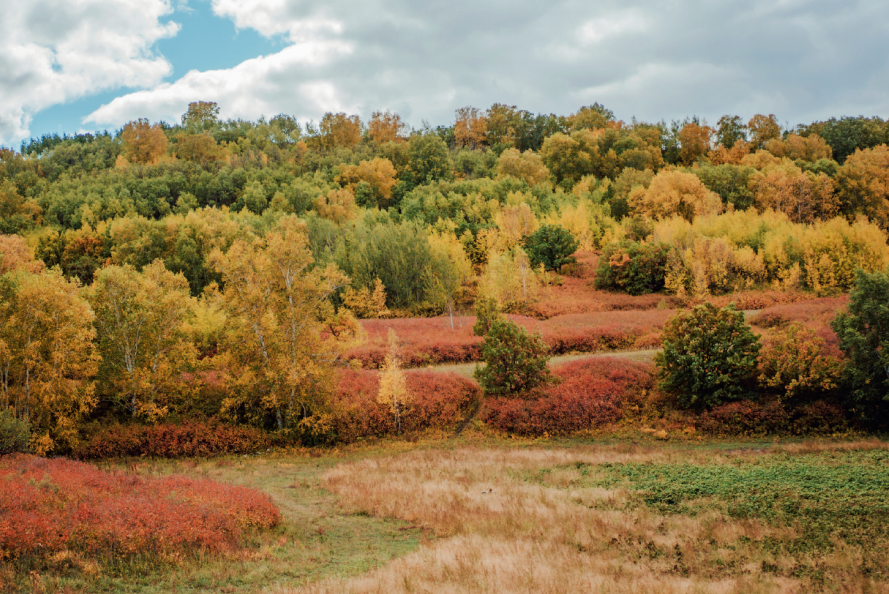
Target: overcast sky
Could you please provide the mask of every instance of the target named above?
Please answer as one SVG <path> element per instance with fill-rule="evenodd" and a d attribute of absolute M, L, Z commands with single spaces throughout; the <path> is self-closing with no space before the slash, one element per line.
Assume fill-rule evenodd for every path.
<path fill-rule="evenodd" d="M 357 112 L 365 120 L 372 111 L 390 109 L 417 127 L 424 119 L 433 125 L 453 123 L 455 109 L 469 104 L 484 109 L 498 101 L 536 112 L 567 114 L 598 100 L 622 119 L 670 120 L 698 114 L 713 123 L 723 114 L 751 115 L 770 112 L 789 125 L 843 115 L 889 116 L 889 3 L 884 0 L 551 0 L 547 2 L 524 0 L 186 0 L 9 0 L 0 14 L 0 144 L 18 146 L 22 139 L 47 133 L 115 129 L 138 117 L 177 122 L 191 100 L 217 101 L 222 117 L 251 119 L 283 113 L 318 121 L 325 111 Z"/>

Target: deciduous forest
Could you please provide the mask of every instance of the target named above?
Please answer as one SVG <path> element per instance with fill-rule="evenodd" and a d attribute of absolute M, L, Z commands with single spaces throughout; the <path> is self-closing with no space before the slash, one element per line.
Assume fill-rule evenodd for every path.
<path fill-rule="evenodd" d="M 179 554 L 162 539 L 174 539 L 190 551 L 228 551 L 258 536 L 280 524 L 281 516 L 269 499 L 252 490 L 158 477 L 135 485 L 149 494 L 171 489 L 183 518 L 198 517 L 213 498 L 237 499 L 230 515 L 213 519 L 214 533 L 164 524 L 139 533 L 108 514 L 90 534 L 58 528 L 52 511 L 66 504 L 34 486 L 41 478 L 69 486 L 97 514 L 109 505 L 94 484 L 115 489 L 127 479 L 73 461 L 41 460 L 27 454 L 88 460 L 246 455 L 277 448 L 319 451 L 469 432 L 488 439 L 623 438 L 696 444 L 705 438 L 864 437 L 889 429 L 889 120 L 847 116 L 790 127 L 771 114 L 651 123 L 619 120 L 601 104 L 588 105 L 569 115 L 535 114 L 506 104 L 458 109 L 452 125 L 412 129 L 395 112 L 375 112 L 368 122 L 344 113 L 327 113 L 317 124 L 282 115 L 253 122 L 221 119 L 215 102 L 194 102 L 176 123 L 135 120 L 114 133 L 42 136 L 0 153 L 0 454 L 18 452 L 0 460 L 0 490 L 31 489 L 16 518 L 42 528 L 27 533 L 0 522 L 0 544 L 21 577 L 53 555 L 89 574 L 119 561 L 138 565 L 145 546 L 166 563 Z M 764 536 L 744 523 L 747 553 L 663 548 L 652 535 L 610 541 L 654 567 L 666 555 L 675 575 L 699 574 L 725 556 L 727 576 L 752 557 L 762 571 L 816 585 L 827 576 L 846 576 L 841 562 L 821 566 L 821 579 L 793 572 L 806 563 L 791 545 L 757 548 L 750 542 L 803 542 L 816 556 L 836 553 L 826 532 Z M 576 484 L 600 494 L 619 487 L 625 500 L 644 482 L 646 504 L 673 514 L 693 493 L 661 494 L 662 483 L 645 469 L 658 454 L 615 451 L 622 464 L 588 473 L 580 455 L 488 462 L 492 476 L 514 466 L 536 490 Z M 359 514 L 391 517 L 478 545 L 471 512 L 460 529 L 409 504 L 410 495 L 361 482 L 381 470 L 355 463 L 355 476 L 332 470 L 321 479 Z M 887 579 L 867 544 L 886 541 L 830 505 L 861 564 L 855 579 Z M 769 489 L 771 478 L 743 465 L 735 469 L 756 489 Z M 590 535 L 545 546 L 606 547 Z M 711 484 L 713 501 L 736 501 L 725 483 Z M 847 454 L 866 468 L 886 450 Z M 820 450 L 809 452 L 814 473 L 826 463 Z M 750 515 L 767 517 L 773 505 L 760 501 Z M 673 520 L 665 530 L 677 540 L 686 531 Z M 641 525 L 666 535 L 647 515 Z M 744 515 L 725 503 L 736 525 Z M 548 506 L 541 517 L 564 513 Z"/>

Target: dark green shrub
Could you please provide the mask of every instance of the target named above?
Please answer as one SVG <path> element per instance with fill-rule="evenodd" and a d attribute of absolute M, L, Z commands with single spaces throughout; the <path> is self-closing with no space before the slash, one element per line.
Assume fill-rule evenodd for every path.
<path fill-rule="evenodd" d="M 473 333 L 477 336 L 485 336 L 489 331 L 494 322 L 502 319 L 501 311 L 498 303 L 496 299 L 489 297 L 477 299 L 475 306 L 476 321 L 473 327 Z"/>
<path fill-rule="evenodd" d="M 733 305 L 719 309 L 708 303 L 694 307 L 691 311 L 677 315 L 668 321 L 662 335 L 663 350 L 656 357 L 662 389 L 675 395 L 680 406 L 699 410 L 712 407 L 728 401 L 741 399 L 748 395 L 755 379 L 760 348 L 759 339 L 744 321 L 743 313 L 736 310 Z"/>
<path fill-rule="evenodd" d="M 889 273 L 868 273 L 858 270 L 847 313 L 840 312 L 830 324 L 839 337 L 839 346 L 848 359 L 844 373 L 851 389 L 846 392 L 845 404 L 855 414 L 865 421 L 885 426 L 889 424 Z"/>
<path fill-rule="evenodd" d="M 525 240 L 526 250 L 533 267 L 537 268 L 542 264 L 546 270 L 559 270 L 563 265 L 575 262 L 575 258 L 571 255 L 578 249 L 578 242 L 569 231 L 559 226 L 551 225 L 543 225 Z"/>
<path fill-rule="evenodd" d="M 482 358 L 486 365 L 477 367 L 474 374 L 486 396 L 527 397 L 532 395 L 536 389 L 552 380 L 547 364 L 549 359 L 547 346 L 539 335 L 532 335 L 516 324 L 507 320 L 497 320 L 492 323 L 489 331 L 481 345 Z"/>
<path fill-rule="evenodd" d="M 30 430 L 28 423 L 17 418 L 8 411 L 0 411 L 0 455 L 16 452 L 26 452 L 29 450 Z"/>
<path fill-rule="evenodd" d="M 623 291 L 631 295 L 640 295 L 660 291 L 664 288 L 667 262 L 672 249 L 669 245 L 662 243 L 644 243 L 628 241 L 617 244 L 611 244 L 605 248 L 599 260 L 595 285 L 600 289 Z"/>

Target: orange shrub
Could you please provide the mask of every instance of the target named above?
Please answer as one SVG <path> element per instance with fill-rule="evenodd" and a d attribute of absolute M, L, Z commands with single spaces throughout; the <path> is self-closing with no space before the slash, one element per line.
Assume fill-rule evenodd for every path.
<path fill-rule="evenodd" d="M 461 363 L 481 360 L 480 345 L 482 339 L 472 334 L 472 327 L 475 322 L 475 316 L 459 317 L 460 327 L 452 329 L 446 318 L 422 318 L 379 320 L 363 320 L 362 324 L 369 338 L 365 344 L 348 352 L 345 358 L 359 360 L 366 368 L 378 368 L 384 362 L 387 346 L 386 339 L 388 328 L 394 329 L 403 344 L 403 360 L 405 365 L 413 367 L 440 363 Z M 510 315 L 506 317 L 531 332 L 539 332 L 550 349 L 550 354 L 557 355 L 574 351 L 583 352 L 637 348 L 637 340 L 645 336 L 641 349 L 651 346 L 653 338 L 672 314 L 672 310 L 653 309 L 644 311 L 602 311 L 559 316 L 543 321 L 524 316 Z"/>
<path fill-rule="evenodd" d="M 772 434 L 821 435 L 845 431 L 851 426 L 848 416 L 842 407 L 832 402 L 821 400 L 795 408 L 784 406 L 779 399 L 770 399 L 762 401 L 737 401 L 715 407 L 697 418 L 696 425 L 699 430 L 712 435 L 735 436 L 758 436 Z"/>
<path fill-rule="evenodd" d="M 73 457 L 80 459 L 94 459 L 143 456 L 167 458 L 205 456 L 253 452 L 273 445 L 273 439 L 257 428 L 226 425 L 216 422 L 188 421 L 180 425 L 164 424 L 150 426 L 132 425 L 112 425 L 95 434 L 74 450 Z"/>
<path fill-rule="evenodd" d="M 408 432 L 428 429 L 445 429 L 454 427 L 465 419 L 478 401 L 480 394 L 478 386 L 473 382 L 456 374 L 415 370 L 405 372 L 408 392 L 412 395 L 401 414 L 401 427 Z M 395 433 L 395 421 L 390 406 L 377 402 L 379 387 L 379 373 L 375 371 L 359 370 L 342 370 L 339 375 L 338 386 L 332 401 L 333 412 L 331 422 L 332 438 L 338 442 L 351 443 L 363 438 L 386 435 Z"/>
<path fill-rule="evenodd" d="M 105 472 L 87 464 L 63 459 L 49 460 L 27 455 L 11 455 L 0 459 L 0 508 L 3 512 L 0 522 L 0 558 L 41 562 L 54 553 L 66 550 L 83 554 L 93 561 L 108 562 L 146 556 L 163 560 L 179 558 L 182 553 L 229 551 L 242 544 L 245 529 L 273 527 L 280 522 L 280 513 L 268 496 L 252 489 L 179 476 L 151 478 L 118 472 Z"/>
<path fill-rule="evenodd" d="M 650 365 L 619 358 L 596 358 L 576 361 L 553 368 L 553 373 L 560 382 L 545 389 L 541 397 L 535 400 L 526 400 L 506 398 L 487 399 L 482 410 L 482 419 L 490 426 L 499 430 L 524 435 L 565 434 L 600 428 L 616 422 L 622 418 L 625 405 L 638 401 L 655 386 L 654 371 Z"/>

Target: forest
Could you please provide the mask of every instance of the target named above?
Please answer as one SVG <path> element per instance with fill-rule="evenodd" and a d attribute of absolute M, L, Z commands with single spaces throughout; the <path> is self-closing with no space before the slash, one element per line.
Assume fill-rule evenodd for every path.
<path fill-rule="evenodd" d="M 90 458 L 136 455 L 168 456 L 250 451 L 279 444 L 330 445 L 427 430 L 455 430 L 473 419 L 502 434 L 566 435 L 635 426 L 655 434 L 817 434 L 879 430 L 889 423 L 886 292 L 889 287 L 889 123 L 878 117 L 841 117 L 788 128 L 774 115 L 724 116 L 712 127 L 699 118 L 655 123 L 621 121 L 598 103 L 569 115 L 535 114 L 507 105 L 458 109 L 452 125 L 411 129 L 396 113 L 376 111 L 366 123 L 357 116 L 329 112 L 317 124 L 282 115 L 253 122 L 221 119 L 215 102 L 194 102 L 178 123 L 134 121 L 113 133 L 44 136 L 0 151 L 0 402 L 5 449 Z M 601 352 L 641 352 L 644 360 L 579 357 Z M 566 357 L 566 364 L 548 368 L 549 357 Z M 473 376 L 464 369 L 484 361 Z"/>

